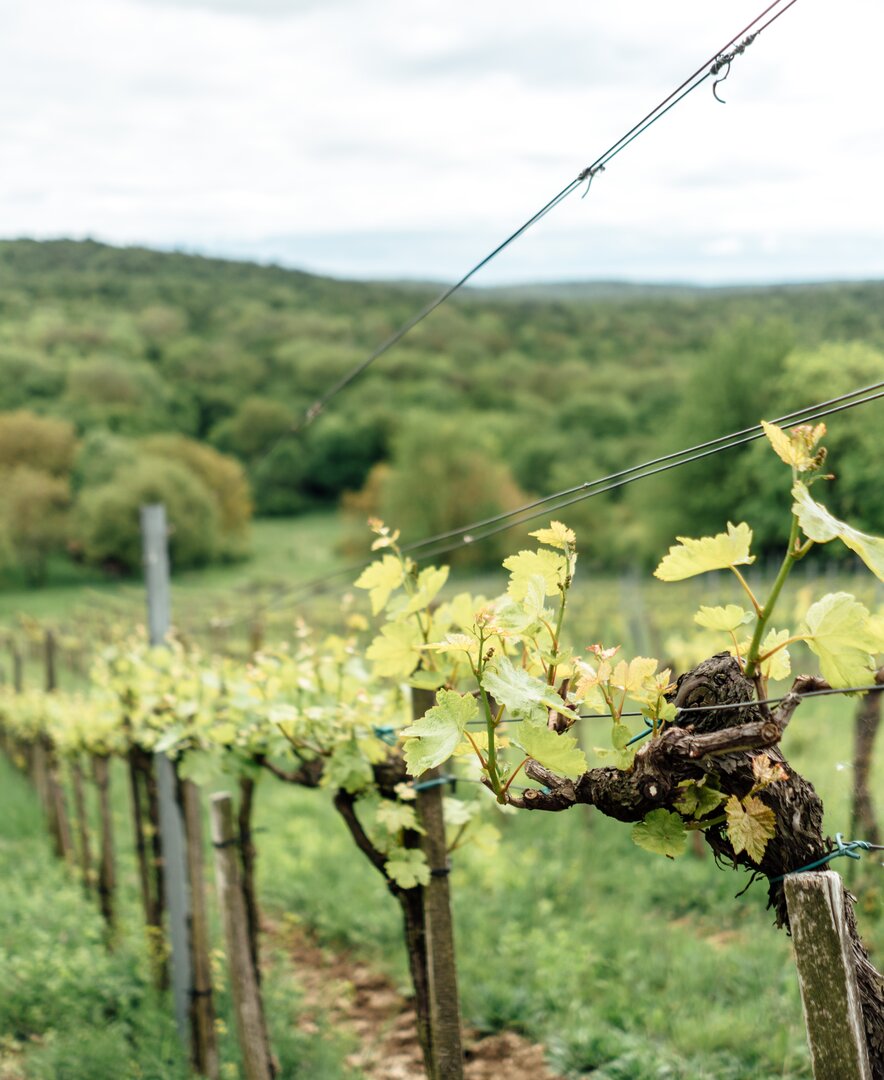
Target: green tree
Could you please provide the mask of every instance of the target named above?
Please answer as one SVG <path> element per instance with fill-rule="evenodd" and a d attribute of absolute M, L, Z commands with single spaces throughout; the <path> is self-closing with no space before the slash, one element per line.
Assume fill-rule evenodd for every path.
<path fill-rule="evenodd" d="M 65 551 L 68 538 L 70 493 L 68 480 L 23 464 L 3 472 L 0 482 L 0 516 L 5 544 L 29 584 L 41 585 L 46 581 L 47 564 L 50 554 Z"/>
<path fill-rule="evenodd" d="M 835 481 L 827 486 L 827 502 L 835 513 L 864 530 L 877 534 L 884 531 L 884 495 L 877 470 L 877 457 L 880 446 L 880 418 L 876 407 L 866 405 L 830 418 L 825 443 L 836 466 Z M 823 395 L 835 397 L 878 381 L 884 368 L 884 353 L 862 342 L 830 342 L 813 349 L 796 349 L 789 353 L 773 386 L 781 412 L 792 411 L 814 403 Z M 771 470 L 765 440 L 760 440 L 742 458 L 735 473 L 735 482 L 744 494 L 742 513 L 753 521 L 758 546 L 770 546 L 777 537 L 777 521 L 788 511 L 791 498 L 776 471 Z M 843 558 L 852 557 L 838 546 L 835 552 Z"/>
<path fill-rule="evenodd" d="M 233 415 L 220 422 L 211 432 L 211 440 L 215 446 L 248 462 L 266 453 L 272 444 L 292 428 L 295 414 L 282 402 L 261 396 L 250 396 L 242 403 Z"/>
<path fill-rule="evenodd" d="M 777 393 L 777 384 L 794 341 L 793 330 L 781 320 L 758 324 L 745 320 L 719 334 L 711 351 L 699 353 L 685 372 L 679 395 L 679 406 L 672 420 L 660 416 L 658 454 L 695 445 L 756 425 L 760 416 L 773 418 L 797 406 Z M 654 515 L 649 519 L 648 537 L 650 549 L 660 549 L 675 535 L 714 534 L 728 518 L 750 516 L 752 497 L 761 475 L 776 476 L 776 462 L 760 461 L 760 473 L 750 473 L 741 465 L 747 450 L 736 449 L 702 459 L 659 478 Z"/>
<path fill-rule="evenodd" d="M 0 414 L 0 468 L 9 469 L 24 466 L 59 477 L 64 477 L 70 474 L 76 448 L 76 436 L 73 426 L 66 421 L 37 415 L 27 410 L 19 410 L 15 412 Z"/>
<path fill-rule="evenodd" d="M 72 486 L 75 492 L 104 484 L 110 481 L 119 469 L 134 464 L 138 456 L 135 441 L 102 428 L 97 428 L 87 432 L 79 444 L 72 468 Z"/>
<path fill-rule="evenodd" d="M 470 431 L 468 439 L 459 418 L 416 417 L 410 419 L 394 438 L 390 463 L 375 465 L 360 495 L 345 498 L 344 505 L 348 516 L 359 528 L 358 535 L 364 538 L 366 517 L 379 517 L 402 532 L 403 544 L 516 508 L 525 501 L 525 495 L 517 487 L 506 465 L 497 457 L 498 447 L 480 431 Z M 486 565 L 495 561 L 516 542 L 510 530 L 493 541 L 479 545 L 464 545 L 452 554 L 452 561 L 461 565 Z"/>
<path fill-rule="evenodd" d="M 194 440 L 181 435 L 162 434 L 149 437 L 140 441 L 138 448 L 150 457 L 162 458 L 182 465 L 198 478 L 215 499 L 218 512 L 218 536 L 217 551 L 219 555 L 232 558 L 242 557 L 248 549 L 248 530 L 252 512 L 252 502 L 248 482 L 242 465 L 236 460 Z"/>
<path fill-rule="evenodd" d="M 155 457 L 144 457 L 134 464 L 121 468 L 110 482 L 83 492 L 77 507 L 80 540 L 84 558 L 90 563 L 119 572 L 135 572 L 141 563 L 140 506 L 151 503 L 165 503 L 170 529 L 170 558 L 174 569 L 204 565 L 217 556 L 220 518 L 217 501 L 199 478 L 182 463 Z"/>
<path fill-rule="evenodd" d="M 187 395 L 178 395 L 154 368 L 144 362 L 124 364 L 113 358 L 97 358 L 76 364 L 69 369 L 64 405 L 81 429 L 100 426 L 120 434 L 137 435 L 163 430 L 193 431 L 196 424 L 196 413 Z"/>

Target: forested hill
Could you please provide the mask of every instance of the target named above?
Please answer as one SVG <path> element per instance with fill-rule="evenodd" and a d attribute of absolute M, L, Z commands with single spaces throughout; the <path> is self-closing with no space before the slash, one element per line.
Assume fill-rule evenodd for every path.
<path fill-rule="evenodd" d="M 0 241 L 0 411 L 27 410 L 73 422 L 84 454 L 161 432 L 182 433 L 238 458 L 248 471 L 259 514 L 287 514 L 347 497 L 354 515 L 377 511 L 413 535 L 457 524 L 536 494 L 545 494 L 872 382 L 884 374 L 884 282 L 719 290 L 603 283 L 465 291 L 426 320 L 342 394 L 300 439 L 281 437 L 313 401 L 438 290 L 433 286 L 336 281 L 298 271 L 87 242 Z M 763 447 L 710 459 L 568 512 L 568 521 L 585 528 L 592 557 L 610 562 L 653 557 L 677 530 L 720 529 L 728 517 L 755 517 L 763 543 L 773 539 L 770 499 L 789 500 L 780 475 L 767 469 Z M 839 476 L 831 503 L 871 529 L 884 529 L 884 499 L 874 466 L 881 405 L 872 404 L 832 420 L 830 440 Z"/>

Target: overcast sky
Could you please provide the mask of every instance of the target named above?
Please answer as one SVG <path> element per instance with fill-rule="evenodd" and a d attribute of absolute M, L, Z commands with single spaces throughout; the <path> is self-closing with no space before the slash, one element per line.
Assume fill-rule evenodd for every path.
<path fill-rule="evenodd" d="M 456 278 L 600 154 L 764 7 L 764 0 L 548 0 L 530 4 L 522 0 L 0 0 L 0 236 L 82 237 L 268 260 L 343 277 Z M 475 284 L 536 280 L 614 279 L 728 282 L 884 277 L 884 116 L 878 51 L 884 36 L 883 0 L 799 0 L 734 63 L 717 104 L 708 82 L 620 155 L 595 182 L 587 199 L 575 193 L 476 279 Z"/>

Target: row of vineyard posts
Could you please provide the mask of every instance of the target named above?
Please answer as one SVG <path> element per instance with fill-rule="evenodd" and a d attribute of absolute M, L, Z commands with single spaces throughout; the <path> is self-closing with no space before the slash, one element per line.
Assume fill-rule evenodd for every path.
<path fill-rule="evenodd" d="M 38 795 L 56 854 L 77 871 L 87 892 L 95 893 L 106 924 L 108 947 L 113 948 L 117 928 L 116 865 L 110 794 L 112 757 L 122 757 L 128 781 L 137 872 L 153 978 L 158 991 L 172 990 L 178 1024 L 196 1074 L 212 1078 L 220 1076 L 211 970 L 200 788 L 178 772 L 178 760 L 140 743 L 130 730 L 122 741 L 89 753 L 57 747 L 37 714 L 16 726 L 0 721 L 1 749 L 29 776 Z M 429 1080 L 457 1080 L 464 1072 L 448 874 L 449 869 L 441 783 L 427 781 L 414 794 L 414 812 L 402 834 L 404 852 L 422 850 L 430 871 L 423 884 L 389 872 L 387 855 L 369 837 L 356 810 L 356 796 L 344 786 L 335 791 L 334 802 L 357 845 L 382 875 L 401 907 L 424 1064 Z M 279 1071 L 270 1043 L 261 992 L 260 913 L 255 882 L 256 849 L 252 833 L 257 770 L 265 769 L 284 782 L 316 788 L 322 780 L 322 760 L 314 760 L 289 771 L 259 751 L 238 778 L 237 802 L 224 792 L 211 797 L 211 841 L 214 852 L 217 898 L 224 930 L 229 982 L 246 1080 L 271 1080 Z M 163 507 L 145 507 L 143 517 L 149 621 L 153 643 L 162 642 L 168 628 L 168 574 Z M 408 780 L 401 757 L 393 753 L 373 766 L 378 787 L 389 799 L 398 801 L 397 787 Z M 50 629 L 42 639 L 46 696 L 57 691 L 58 634 Z M 14 694 L 26 696 L 22 655 L 14 637 L 7 638 Z M 85 780 L 89 774 L 95 790 L 99 837 L 97 867 L 94 861 Z M 414 695 L 415 718 L 425 712 L 433 697 L 417 689 Z M 37 657 L 38 630 L 28 623 L 27 641 L 32 661 Z M 73 674 L 84 671 L 81 655 L 70 653 L 66 658 Z M 68 814 L 63 781 L 68 780 L 73 816 Z"/>
<path fill-rule="evenodd" d="M 557 690 L 556 670 L 570 665 L 556 632 L 541 664 L 547 677 L 538 681 L 482 645 L 503 627 L 515 640 L 544 613 L 544 596 L 560 593 L 559 630 L 576 557 L 571 531 L 555 525 L 536 534 L 554 551 L 523 552 L 506 560 L 515 589 L 478 622 L 479 650 L 463 634 L 429 631 L 434 600 L 446 573 L 429 567 L 409 584 L 392 533 L 380 526 L 376 548 L 391 548 L 356 583 L 369 591 L 376 615 L 398 589 L 406 589 L 367 654 L 392 684 L 395 702 L 410 701 L 414 723 L 394 731 L 370 724 L 371 738 L 358 737 L 338 716 L 317 720 L 334 749 L 317 745 L 319 726 L 310 727 L 310 705 L 277 716 L 275 740 L 263 733 L 229 751 L 239 758 L 237 810 L 227 794 L 212 799 L 212 839 L 242 1053 L 248 1079 L 276 1075 L 262 1004 L 252 819 L 256 776 L 266 770 L 284 782 L 332 789 L 334 803 L 358 847 L 382 875 L 401 909 L 416 1003 L 418 1030 L 429 1080 L 461 1078 L 463 1061 L 448 877 L 451 845 L 446 841 L 440 768 L 461 738 L 471 745 L 498 800 L 523 809 L 558 811 L 584 801 L 621 820 L 637 822 L 636 843 L 661 853 L 677 852 L 681 839 L 667 829 L 701 829 L 718 856 L 767 875 L 779 925 L 793 924 L 809 1028 L 816 1076 L 833 1076 L 830 1054 L 841 1055 L 838 1076 L 884 1078 L 884 987 L 862 950 L 838 876 L 828 871 L 797 875 L 795 837 L 770 833 L 754 792 L 782 792 L 783 807 L 809 811 L 803 839 L 813 854 L 828 857 L 819 803 L 810 785 L 774 756 L 777 743 L 803 692 L 826 685 L 821 679 L 801 680 L 772 715 L 739 706 L 751 719 L 685 729 L 675 723 L 673 706 L 712 669 L 729 672 L 726 691 L 745 694 L 751 685 L 722 653 L 684 675 L 670 694 L 664 672 L 651 677 L 656 703 L 650 710 L 648 753 L 628 755 L 619 729 L 625 693 L 613 713 L 615 767 L 590 770 L 576 762 L 567 676 Z M 101 826 L 98 891 L 112 942 L 114 870 L 108 794 L 110 756 L 117 753 L 127 761 L 140 885 L 157 986 L 174 985 L 179 1028 L 190 1034 L 192 1064 L 201 1075 L 217 1076 L 218 1067 L 205 912 L 199 794 L 184 748 L 188 743 L 159 688 L 148 711 L 168 729 L 159 737 L 134 719 L 93 745 L 91 772 L 98 791 Z M 81 752 L 56 746 L 39 716 L 0 726 L 6 751 L 33 775 L 58 853 L 79 865 L 86 886 L 93 885 Z M 667 556 L 682 576 L 729 567 L 748 562 L 749 527 L 728 527 L 728 534 L 680 544 Z M 868 693 L 857 712 L 855 823 L 876 840 L 868 767 L 880 710 L 880 693 Z M 716 809 L 737 781 L 698 766 L 737 749 L 751 766 L 752 789 L 728 796 L 747 831 L 743 853 Z M 819 523 L 821 508 L 798 482 L 799 505 L 786 562 L 797 557 L 797 523 L 820 543 L 835 538 L 836 518 Z M 432 657 L 464 653 L 482 678 L 473 695 L 447 690 Z M 841 1006 L 854 1040 L 831 1037 L 831 1001 L 815 1021 L 813 1003 L 838 969 L 844 974 Z M 514 771 L 497 754 L 495 731 L 506 709 L 527 720 L 511 738 L 526 756 Z M 340 680 L 338 705 L 369 715 L 390 715 L 363 685 L 348 688 Z M 148 582 L 159 567 L 167 614 L 159 619 L 150 607 L 151 639 L 160 642 L 168 625 L 168 578 L 164 555 L 147 553 Z M 581 667 L 585 684 L 606 697 L 617 679 L 600 646 L 598 668 Z M 60 780 L 63 758 L 69 767 L 79 851 L 75 853 Z M 772 658 L 789 642 L 771 630 L 773 645 L 759 660 L 754 692 L 766 686 Z M 829 612 L 857 614 L 855 601 L 836 593 L 819 618 L 819 644 Z M 374 828 L 366 825 L 360 802 L 367 775 L 374 795 Z M 488 715 L 487 740 L 467 731 L 479 701 Z M 168 686 L 189 676 L 169 648 Z M 719 631 L 734 614 L 733 606 L 705 610 Z M 520 792 L 511 782 L 522 768 L 540 786 Z M 49 635 L 46 650 L 48 691 L 56 685 Z M 671 778 L 690 791 L 693 809 L 689 814 Z M 871 630 L 857 625 L 855 637 L 867 654 Z M 125 713 L 130 689 L 124 676 L 116 687 Z M 765 628 L 764 608 L 753 599 L 758 617 L 756 647 Z M 830 948 L 820 945 L 827 921 L 837 932 Z M 401 695 L 402 672 L 411 680 L 411 697 Z M 448 605 L 451 625 L 457 625 L 457 598 Z M 750 758 L 745 750 L 772 748 L 774 752 Z M 159 507 L 154 535 L 165 538 Z M 856 974 L 860 976 L 863 1009 L 857 1007 Z M 280 764 L 288 747 L 296 767 Z M 395 742 L 411 734 L 402 754 Z M 277 677 L 271 664 L 259 677 Z M 315 666 L 323 695 L 321 664 Z"/>

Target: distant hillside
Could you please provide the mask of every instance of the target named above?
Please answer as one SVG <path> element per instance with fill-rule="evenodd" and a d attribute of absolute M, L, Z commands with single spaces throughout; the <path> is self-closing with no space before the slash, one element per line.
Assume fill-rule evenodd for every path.
<path fill-rule="evenodd" d="M 884 371 L 884 282 L 727 289 L 603 282 L 549 284 L 467 290 L 433 314 L 332 402 L 327 411 L 297 440 L 287 434 L 313 401 L 438 291 L 438 285 L 348 282 L 270 266 L 85 242 L 0 241 L 0 410 L 26 409 L 72 421 L 81 437 L 106 433 L 128 440 L 167 431 L 184 434 L 237 457 L 248 471 L 260 514 L 282 514 L 332 502 L 370 482 L 355 512 L 396 504 L 384 493 L 407 473 L 470 448 L 476 459 L 504 469 L 492 485 L 517 497 L 557 490 L 831 395 L 834 386 Z M 576 510 L 592 530 L 590 545 L 598 558 L 649 557 L 683 520 L 718 523 L 752 506 L 758 495 L 748 472 L 735 479 L 722 457 L 703 497 L 688 471 L 657 483 L 649 512 L 646 489 L 608 498 L 602 510 Z M 447 514 L 461 520 L 475 509 L 468 484 L 460 481 Z M 425 489 L 425 499 L 441 507 L 444 493 Z M 373 468 L 386 461 L 393 470 L 391 481 Z M 867 523 L 879 512 L 860 499 Z M 802 371 L 822 370 L 826 377 L 804 378 Z M 750 452 L 733 460 L 755 462 Z"/>

